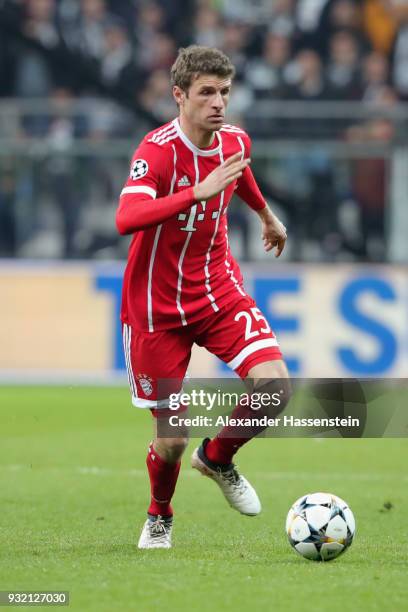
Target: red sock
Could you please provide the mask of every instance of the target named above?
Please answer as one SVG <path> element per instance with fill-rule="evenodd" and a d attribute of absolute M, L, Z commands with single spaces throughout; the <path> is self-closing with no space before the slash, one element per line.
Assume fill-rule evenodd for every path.
<path fill-rule="evenodd" d="M 232 463 L 233 456 L 242 446 L 266 428 L 262 427 L 245 427 L 245 428 L 229 425 L 227 425 L 220 431 L 214 439 L 210 440 L 205 448 L 205 455 L 211 462 L 222 464 L 228 464 Z M 246 405 L 242 407 L 239 403 L 231 413 L 231 418 L 248 418 L 254 416 L 254 411 Z M 246 437 L 241 437 L 244 431 Z"/>
<path fill-rule="evenodd" d="M 214 439 L 209 442 L 205 448 L 205 454 L 208 459 L 213 462 L 226 465 L 232 463 L 233 456 L 245 443 L 249 441 L 249 438 L 226 438 L 220 437 L 222 432 L 220 432 Z"/>
<path fill-rule="evenodd" d="M 267 429 L 267 425 L 260 424 L 265 421 L 262 417 L 276 417 L 285 407 L 290 398 L 291 392 L 290 385 L 285 381 L 277 379 L 272 385 L 270 381 L 266 381 L 258 387 L 258 391 L 268 395 L 271 401 L 265 405 L 263 404 L 259 405 L 259 400 L 254 397 L 258 405 L 254 404 L 254 408 L 252 408 L 252 399 L 249 406 L 246 400 L 236 406 L 230 418 L 244 420 L 244 423 L 236 425 L 228 425 L 222 428 L 215 438 L 209 441 L 205 447 L 205 454 L 210 461 L 217 463 L 226 465 L 230 464 L 235 453 L 247 442 Z M 250 419 L 250 425 L 244 425 L 246 419 Z M 279 394 L 279 400 L 276 402 L 275 394 Z M 275 390 L 274 394 L 271 392 Z"/>
<path fill-rule="evenodd" d="M 172 507 L 170 503 L 174 492 L 180 469 L 181 462 L 173 463 L 167 463 L 159 456 L 153 448 L 153 444 L 150 444 L 146 460 L 151 486 L 151 501 L 148 509 L 148 513 L 154 515 L 159 515 L 167 517 L 173 515 Z"/>

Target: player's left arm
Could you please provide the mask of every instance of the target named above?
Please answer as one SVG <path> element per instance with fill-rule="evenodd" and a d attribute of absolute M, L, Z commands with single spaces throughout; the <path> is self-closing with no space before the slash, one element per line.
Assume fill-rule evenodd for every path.
<path fill-rule="evenodd" d="M 261 220 L 262 226 L 262 239 L 264 243 L 264 247 L 267 252 L 276 247 L 276 257 L 280 256 L 285 246 L 287 236 L 285 227 L 275 214 L 271 210 L 261 192 L 250 167 L 247 166 L 237 183 L 236 193 L 241 199 L 257 212 Z M 245 150 L 243 154 L 246 158 L 250 158 L 250 139 L 246 134 L 243 140 L 245 144 Z"/>

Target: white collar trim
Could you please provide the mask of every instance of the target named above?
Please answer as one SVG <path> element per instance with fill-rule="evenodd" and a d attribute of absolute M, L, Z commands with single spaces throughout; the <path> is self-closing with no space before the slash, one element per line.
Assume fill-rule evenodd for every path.
<path fill-rule="evenodd" d="M 196 155 L 207 156 L 211 156 L 219 154 L 220 151 L 221 141 L 218 131 L 215 132 L 218 142 L 218 146 L 214 148 L 210 149 L 201 149 L 194 145 L 182 130 L 177 117 L 176 117 L 173 122 L 174 127 L 175 127 L 179 137 L 188 148 Z"/>

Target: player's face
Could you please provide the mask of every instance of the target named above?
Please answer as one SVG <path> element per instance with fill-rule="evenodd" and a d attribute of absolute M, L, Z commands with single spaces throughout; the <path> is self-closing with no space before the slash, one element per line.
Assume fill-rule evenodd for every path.
<path fill-rule="evenodd" d="M 174 88 L 174 94 L 179 106 L 181 114 L 195 127 L 208 131 L 212 131 L 219 130 L 224 122 L 226 109 L 229 99 L 231 87 L 231 78 L 221 78 L 215 75 L 200 75 L 197 79 L 193 81 L 188 92 L 183 91 L 177 87 Z"/>

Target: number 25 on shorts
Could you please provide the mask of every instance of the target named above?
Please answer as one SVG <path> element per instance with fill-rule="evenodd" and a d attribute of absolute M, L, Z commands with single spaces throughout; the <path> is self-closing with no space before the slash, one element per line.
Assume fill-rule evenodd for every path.
<path fill-rule="evenodd" d="M 262 333 L 268 334 L 271 333 L 271 329 L 267 321 L 260 311 L 258 307 L 251 307 L 250 310 L 251 314 L 247 311 L 240 311 L 235 315 L 234 320 L 238 322 L 241 318 L 245 319 L 245 341 L 260 335 Z M 253 328 L 254 323 L 254 319 L 259 322 L 261 321 L 264 323 L 264 327 L 262 327 L 258 330 Z"/>

